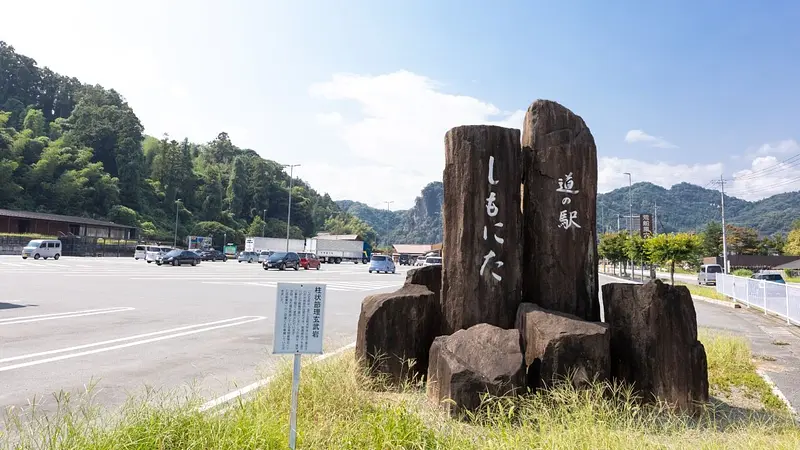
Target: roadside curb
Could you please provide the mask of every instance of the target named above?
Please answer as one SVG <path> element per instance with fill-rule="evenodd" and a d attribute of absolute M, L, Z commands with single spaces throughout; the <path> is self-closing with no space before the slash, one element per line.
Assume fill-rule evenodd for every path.
<path fill-rule="evenodd" d="M 766 373 L 760 369 L 756 369 L 756 373 L 769 385 L 771 389 L 773 394 L 777 396 L 786 406 L 791 414 L 800 422 L 800 418 L 796 410 L 791 404 L 790 402 Z"/>
<path fill-rule="evenodd" d="M 693 299 L 722 306 L 730 308 L 738 309 L 742 308 L 740 304 L 730 301 L 725 301 L 719 300 L 697 295 L 692 295 Z"/>
<path fill-rule="evenodd" d="M 205 403 L 198 408 L 198 412 L 207 412 L 216 411 L 218 414 L 223 412 L 228 408 L 224 406 L 237 398 L 242 398 L 254 391 L 267 385 L 273 380 L 274 376 L 269 376 L 244 387 L 233 391 L 229 393 L 209 401 Z M 324 360 L 340 354 L 355 347 L 356 343 L 352 342 L 329 353 L 317 356 L 304 365 L 315 364 Z"/>

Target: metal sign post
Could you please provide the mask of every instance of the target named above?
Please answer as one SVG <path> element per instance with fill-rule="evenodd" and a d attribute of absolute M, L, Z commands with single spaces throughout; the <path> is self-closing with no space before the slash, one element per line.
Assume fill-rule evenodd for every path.
<path fill-rule="evenodd" d="M 292 390 L 290 412 L 289 447 L 294 450 L 296 446 L 298 397 L 302 354 L 322 354 L 324 310 L 326 288 L 326 284 L 286 283 L 277 283 L 277 290 L 275 324 L 273 338 L 273 354 L 294 354 Z"/>

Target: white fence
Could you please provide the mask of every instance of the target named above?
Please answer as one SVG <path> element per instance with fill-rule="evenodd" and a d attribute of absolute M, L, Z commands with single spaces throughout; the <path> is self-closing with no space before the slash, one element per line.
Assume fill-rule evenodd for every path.
<path fill-rule="evenodd" d="M 717 292 L 732 298 L 737 302 L 749 307 L 753 307 L 763 310 L 765 314 L 770 313 L 782 317 L 790 324 L 800 325 L 800 286 L 798 286 L 730 275 L 717 274 Z"/>

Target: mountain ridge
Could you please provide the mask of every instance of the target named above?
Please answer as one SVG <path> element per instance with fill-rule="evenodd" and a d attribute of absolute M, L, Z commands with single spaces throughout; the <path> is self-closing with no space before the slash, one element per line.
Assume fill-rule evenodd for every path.
<path fill-rule="evenodd" d="M 684 182 L 679 183 L 667 188 L 648 182 L 639 182 L 629 187 L 622 187 L 597 196 L 598 231 L 616 231 L 617 216 L 627 216 L 629 209 L 629 193 L 632 199 L 634 215 L 649 213 L 657 216 L 659 232 L 699 231 L 710 222 L 721 222 L 721 197 L 719 191 Z M 407 210 L 386 211 L 351 200 L 336 200 L 340 209 L 354 215 L 375 229 L 378 234 L 385 236 L 388 229 L 388 241 L 392 243 L 414 243 L 425 244 L 442 242 L 442 217 L 443 183 L 436 181 L 427 185 L 416 199 L 413 207 Z M 725 194 L 726 224 L 755 228 L 763 236 L 789 233 L 794 221 L 800 217 L 800 192 L 788 192 L 774 195 L 757 201 L 749 201 Z M 624 219 L 620 219 L 620 226 L 624 229 Z"/>

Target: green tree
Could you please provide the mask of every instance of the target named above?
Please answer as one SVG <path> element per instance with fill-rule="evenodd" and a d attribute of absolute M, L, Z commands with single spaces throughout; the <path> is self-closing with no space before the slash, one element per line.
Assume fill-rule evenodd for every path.
<path fill-rule="evenodd" d="M 245 232 L 245 236 L 250 237 L 264 236 L 265 231 L 266 227 L 266 223 L 262 219 L 260 216 L 256 216 L 248 227 Z"/>
<path fill-rule="evenodd" d="M 248 182 L 246 172 L 245 164 L 241 157 L 236 157 L 234 161 L 227 188 L 226 195 L 226 201 L 232 214 L 237 217 L 243 217 L 244 207 L 248 189 Z"/>
<path fill-rule="evenodd" d="M 759 245 L 758 232 L 754 229 L 747 227 L 743 227 L 731 225 L 726 225 L 728 251 L 734 254 L 747 255 L 754 255 L 758 253 Z"/>
<path fill-rule="evenodd" d="M 138 226 L 138 214 L 133 209 L 120 205 L 114 205 L 109 211 L 107 218 L 110 220 L 120 224 L 131 226 Z"/>
<path fill-rule="evenodd" d="M 645 247 L 652 261 L 659 264 L 669 264 L 670 270 L 670 281 L 674 286 L 674 277 L 675 265 L 690 262 L 696 262 L 702 247 L 702 243 L 699 237 L 693 234 L 685 233 L 663 233 L 655 236 L 647 240 Z"/>
<path fill-rule="evenodd" d="M 722 225 L 718 222 L 709 222 L 701 234 L 702 245 L 701 249 L 704 256 L 720 256 L 722 253 Z"/>
<path fill-rule="evenodd" d="M 203 221 L 195 224 L 192 229 L 191 234 L 197 236 L 211 236 L 214 244 L 218 246 L 224 244 L 224 240 L 239 242 L 243 242 L 242 234 L 227 226 L 218 222 L 210 221 Z"/>
<path fill-rule="evenodd" d="M 624 232 L 620 232 L 616 233 L 606 233 L 601 235 L 598 247 L 598 252 L 601 257 L 607 259 L 613 264 L 614 268 L 627 259 L 626 242 L 628 238 L 628 234 Z"/>
<path fill-rule="evenodd" d="M 42 111 L 37 109 L 29 109 L 26 115 L 23 124 L 23 128 L 32 132 L 34 137 L 43 136 L 47 134 L 48 129 L 45 117 Z"/>

